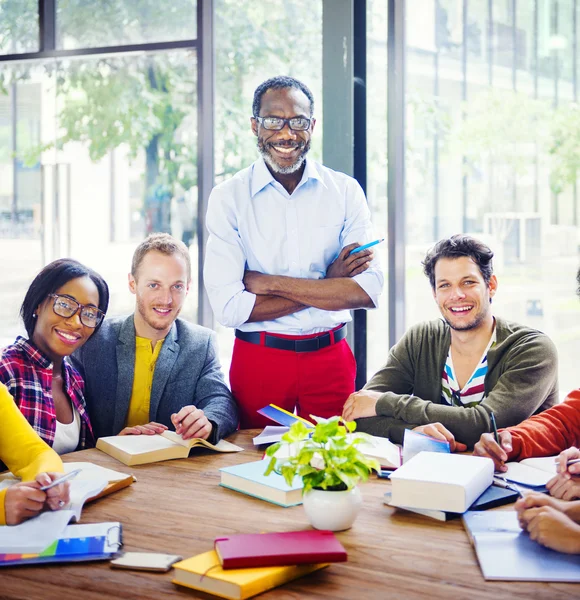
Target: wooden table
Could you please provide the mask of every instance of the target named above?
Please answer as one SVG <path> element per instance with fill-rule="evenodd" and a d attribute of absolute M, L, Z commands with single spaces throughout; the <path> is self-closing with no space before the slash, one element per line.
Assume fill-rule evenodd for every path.
<path fill-rule="evenodd" d="M 351 530 L 337 534 L 350 555 L 347 563 L 335 564 L 324 570 L 265 593 L 259 598 L 270 599 L 301 598 L 364 599 L 431 599 L 460 600 L 538 598 L 556 600 L 580 597 L 580 586 L 572 584 L 513 582 L 485 582 L 460 520 L 443 523 L 425 517 L 391 509 L 383 504 L 383 495 L 390 485 L 386 480 L 374 479 L 361 486 L 364 499 L 363 508 Z M 228 534 L 305 529 L 309 526 L 302 507 L 284 508 L 220 487 L 219 467 L 260 459 L 262 453 L 253 447 L 251 440 L 257 431 L 241 431 L 228 439 L 246 449 L 243 453 L 220 454 L 194 449 L 189 459 L 171 461 L 130 468 L 95 449 L 69 454 L 64 461 L 87 461 L 136 475 L 138 481 L 128 488 L 86 505 L 80 522 L 122 521 L 125 550 L 167 552 L 188 557 L 212 549 L 215 537 Z M 139 600 L 173 598 L 216 598 L 171 584 L 172 572 L 162 574 L 112 569 L 104 562 L 4 568 L 0 570 L 0 599 L 34 600 L 99 599 L 121 598 Z"/>

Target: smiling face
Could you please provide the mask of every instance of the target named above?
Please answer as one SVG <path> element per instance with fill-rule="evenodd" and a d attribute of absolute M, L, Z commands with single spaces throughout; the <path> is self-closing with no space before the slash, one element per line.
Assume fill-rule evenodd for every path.
<path fill-rule="evenodd" d="M 94 329 L 81 324 L 79 312 L 71 317 L 65 318 L 54 313 L 53 306 L 55 301 L 54 297 L 47 297 L 36 309 L 36 323 L 32 337 L 32 343 L 54 362 L 59 360 L 75 351 L 86 342 L 93 333 Z M 93 281 L 88 277 L 81 277 L 70 280 L 53 293 L 71 298 L 80 304 L 98 307 L 99 303 L 99 292 Z"/>
<path fill-rule="evenodd" d="M 473 330 L 484 324 L 489 324 L 493 318 L 490 307 L 490 300 L 494 295 L 497 288 L 497 280 L 494 274 L 487 285 L 479 268 L 471 257 L 460 257 L 458 258 L 443 258 L 438 260 L 434 268 L 435 280 L 434 296 L 442 316 L 452 329 L 459 331 Z"/>
<path fill-rule="evenodd" d="M 145 255 L 140 263 L 135 277 L 129 273 L 129 290 L 136 295 L 136 309 L 134 317 L 137 336 L 156 341 L 165 337 L 181 310 L 189 289 L 187 265 L 183 257 L 178 254 L 167 255 L 152 249 Z"/>
<path fill-rule="evenodd" d="M 286 123 L 281 131 L 268 130 L 261 126 L 256 120 L 251 119 L 252 130 L 258 139 L 258 149 L 272 172 L 279 174 L 289 174 L 297 172 L 303 164 L 306 155 L 310 148 L 310 141 L 316 120 L 311 119 L 310 129 L 303 131 L 292 131 Z M 259 117 L 279 117 L 287 119 L 298 117 L 311 118 L 310 111 L 310 103 L 307 97 L 301 90 L 294 88 L 284 88 L 280 89 L 269 89 L 262 95 Z"/>

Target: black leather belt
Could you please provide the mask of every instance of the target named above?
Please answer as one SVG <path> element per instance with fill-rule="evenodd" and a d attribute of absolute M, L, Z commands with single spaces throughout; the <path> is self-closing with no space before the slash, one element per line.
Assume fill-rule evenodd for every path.
<path fill-rule="evenodd" d="M 346 337 L 347 331 L 347 327 L 344 323 L 340 328 L 336 329 L 332 332 L 327 332 L 313 338 L 293 340 L 293 339 L 282 338 L 266 333 L 264 336 L 264 345 L 267 347 L 298 352 L 310 352 L 319 350 L 329 346 L 333 343 L 337 343 Z M 261 340 L 262 336 L 262 332 L 246 332 L 236 329 L 235 336 L 243 341 L 259 345 L 263 344 Z M 334 341 L 331 340 L 333 336 Z"/>

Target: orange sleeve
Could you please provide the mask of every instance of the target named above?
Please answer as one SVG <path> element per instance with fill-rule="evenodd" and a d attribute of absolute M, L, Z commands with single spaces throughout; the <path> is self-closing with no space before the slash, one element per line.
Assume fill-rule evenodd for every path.
<path fill-rule="evenodd" d="M 512 435 L 513 450 L 509 457 L 510 460 L 522 460 L 527 458 L 557 455 L 562 451 L 572 446 L 580 446 L 580 389 L 570 393 L 563 402 L 527 419 L 518 425 L 507 429 Z"/>

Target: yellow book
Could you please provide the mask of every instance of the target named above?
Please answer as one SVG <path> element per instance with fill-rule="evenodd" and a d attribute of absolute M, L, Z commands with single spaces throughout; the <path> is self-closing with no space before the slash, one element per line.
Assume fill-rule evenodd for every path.
<path fill-rule="evenodd" d="M 134 435 L 101 437 L 97 441 L 96 448 L 108 454 L 126 465 L 131 466 L 181 458 L 187 458 L 192 447 L 197 446 L 202 446 L 218 452 L 239 452 L 243 448 L 221 439 L 216 445 L 212 444 L 206 440 L 198 438 L 183 440 L 181 436 L 171 431 L 166 431 L 159 435 Z"/>
<path fill-rule="evenodd" d="M 231 600 L 244 600 L 251 597 L 317 570 L 327 567 L 329 564 L 307 564 L 287 566 L 235 569 L 225 570 L 221 568 L 218 556 L 215 551 L 209 551 L 174 564 L 174 583 L 209 593 Z"/>

